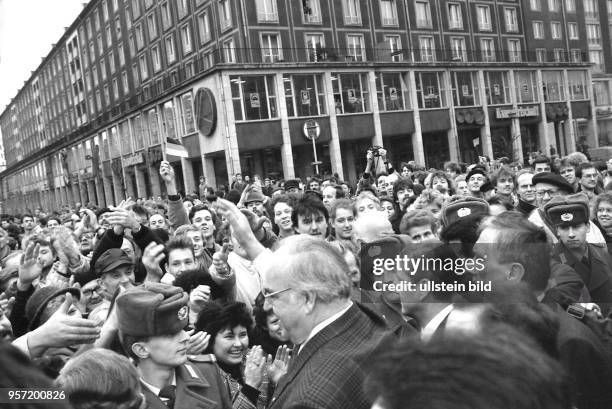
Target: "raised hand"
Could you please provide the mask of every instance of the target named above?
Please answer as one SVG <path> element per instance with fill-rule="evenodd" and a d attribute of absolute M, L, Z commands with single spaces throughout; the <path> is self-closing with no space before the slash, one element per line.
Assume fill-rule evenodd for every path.
<path fill-rule="evenodd" d="M 193 354 L 195 355 L 200 354 L 205 351 L 208 346 L 210 339 L 210 334 L 202 331 L 195 332 L 195 329 L 193 329 L 187 332 L 190 337 L 189 341 L 189 345 L 188 349 L 187 354 Z"/>
<path fill-rule="evenodd" d="M 247 355 L 245 364 L 244 375 L 245 384 L 257 389 L 262 385 L 266 367 L 266 359 L 261 346 L 254 346 Z"/>
<path fill-rule="evenodd" d="M 162 179 L 166 185 L 167 193 L 170 195 L 176 195 L 177 193 L 176 187 L 175 174 L 174 170 L 168 161 L 162 161 L 160 165 L 160 175 Z"/>
<path fill-rule="evenodd" d="M 218 198 L 213 206 L 217 212 L 229 222 L 232 230 L 232 235 L 246 252 L 249 259 L 254 260 L 264 249 L 255 236 L 252 230 L 247 216 L 233 203 L 224 199 Z"/>
<path fill-rule="evenodd" d="M 132 212 L 121 207 L 124 202 L 118 207 L 111 207 L 112 212 L 107 214 L 107 219 L 110 224 L 114 225 L 115 233 L 118 234 L 122 234 L 124 228 L 128 228 L 136 231 L 140 229 L 140 224 Z M 115 227 L 119 227 L 119 229 L 115 229 Z"/>
<path fill-rule="evenodd" d="M 44 352 L 47 348 L 56 347 L 65 347 L 75 345 L 93 343 L 100 335 L 100 327 L 93 321 L 69 314 L 70 309 L 73 302 L 72 294 L 67 293 L 64 301 L 56 312 L 42 325 L 28 334 L 28 344 L 32 357 L 38 356 Z"/>
<path fill-rule="evenodd" d="M 28 289 L 32 282 L 39 278 L 42 273 L 43 267 L 38 262 L 40 246 L 39 244 L 29 243 L 23 256 L 21 262 L 18 273 L 18 277 L 17 286 L 19 290 L 24 291 Z"/>
<path fill-rule="evenodd" d="M 12 297 L 8 298 L 7 294 L 3 292 L 3 293 L 0 294 L 0 316 L 2 316 L 1 312 L 3 312 L 5 316 L 10 317 L 14 303 L 15 303 L 15 297 Z"/>
<path fill-rule="evenodd" d="M 205 304 L 210 300 L 210 286 L 206 285 L 199 285 L 194 289 L 193 289 L 189 295 L 190 307 L 196 312 L 200 312 Z"/>
<path fill-rule="evenodd" d="M 147 272 L 147 281 L 154 281 L 159 282 L 163 274 L 163 272 L 160 267 L 160 263 L 165 257 L 164 250 L 165 248 L 163 244 L 157 244 L 156 242 L 152 242 L 147 245 L 144 251 L 142 258 L 142 262 Z"/>
<path fill-rule="evenodd" d="M 223 277 L 227 277 L 230 273 L 230 268 L 228 262 L 228 257 L 230 250 L 230 243 L 224 243 L 220 251 L 215 252 L 213 255 L 213 264 L 215 268 L 217 275 Z"/>
<path fill-rule="evenodd" d="M 278 347 L 275 357 L 273 359 L 272 355 L 268 355 L 266 362 L 267 372 L 269 380 L 276 385 L 280 379 L 287 371 L 288 366 L 291 358 L 290 353 L 291 352 L 287 345 L 283 345 Z"/>

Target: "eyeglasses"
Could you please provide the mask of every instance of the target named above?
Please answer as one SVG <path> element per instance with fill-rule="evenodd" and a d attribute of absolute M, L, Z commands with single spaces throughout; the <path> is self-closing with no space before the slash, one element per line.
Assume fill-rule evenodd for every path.
<path fill-rule="evenodd" d="M 536 196 L 540 198 L 542 198 L 546 196 L 547 195 L 552 198 L 552 197 L 556 197 L 561 195 L 563 193 L 559 191 L 544 190 L 546 191 L 536 191 Z"/>
<path fill-rule="evenodd" d="M 267 293 L 264 289 L 262 292 L 262 294 L 265 299 L 271 300 L 275 298 L 280 294 L 287 291 L 291 290 L 292 288 L 289 287 L 284 289 L 272 292 Z"/>

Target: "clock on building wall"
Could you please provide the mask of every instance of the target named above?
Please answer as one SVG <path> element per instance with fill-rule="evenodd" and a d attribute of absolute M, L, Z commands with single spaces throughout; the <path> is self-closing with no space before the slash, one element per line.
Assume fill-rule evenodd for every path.
<path fill-rule="evenodd" d="M 215 130 L 217 119 L 217 112 L 215 99 L 211 90 L 207 88 L 201 88 L 196 92 L 195 101 L 195 109 L 198 130 L 205 136 L 211 136 Z"/>

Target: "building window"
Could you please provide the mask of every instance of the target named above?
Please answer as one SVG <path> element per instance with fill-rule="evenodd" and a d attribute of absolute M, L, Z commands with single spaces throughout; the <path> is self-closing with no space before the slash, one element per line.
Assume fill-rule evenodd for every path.
<path fill-rule="evenodd" d="M 194 120 L 193 97 L 190 91 L 180 97 L 180 101 L 182 116 L 182 130 L 183 134 L 190 134 L 196 132 Z"/>
<path fill-rule="evenodd" d="M 608 81 L 593 81 L 593 88 L 595 103 L 596 106 L 603 106 L 610 105 L 610 98 L 608 86 Z"/>
<path fill-rule="evenodd" d="M 197 18 L 199 35 L 200 43 L 203 44 L 210 41 L 211 37 L 210 24 L 208 14 L 208 12 L 205 12 L 197 16 Z"/>
<path fill-rule="evenodd" d="M 503 71 L 484 71 L 485 85 L 485 89 L 487 97 L 487 101 L 488 105 L 494 105 L 509 104 L 511 103 L 510 98 L 509 86 L 508 73 Z"/>
<path fill-rule="evenodd" d="M 107 74 L 105 62 L 104 58 L 101 58 L 100 61 L 100 69 L 101 77 L 102 81 L 105 81 L 107 77 Z"/>
<path fill-rule="evenodd" d="M 150 40 L 157 38 L 157 32 L 156 17 L 154 13 L 153 13 L 147 16 L 147 24 L 149 36 Z"/>
<path fill-rule="evenodd" d="M 102 7 L 103 17 L 105 22 L 108 21 L 109 18 L 108 7 L 106 0 L 102 0 L 101 7 Z"/>
<path fill-rule="evenodd" d="M 571 22 L 569 23 L 568 24 L 569 37 L 571 40 L 575 40 L 579 39 L 578 26 L 578 24 L 574 22 Z"/>
<path fill-rule="evenodd" d="M 181 40 L 183 49 L 183 53 L 184 55 L 189 54 L 192 50 L 193 49 L 191 36 L 191 32 L 190 25 L 188 24 L 182 27 L 181 28 Z"/>
<path fill-rule="evenodd" d="M 485 38 L 480 40 L 481 51 L 482 55 L 482 62 L 492 62 L 496 61 L 495 55 L 495 51 L 494 40 L 489 38 Z"/>
<path fill-rule="evenodd" d="M 534 21 L 532 22 L 533 34 L 535 39 L 542 39 L 544 38 L 544 34 L 543 23 L 542 21 Z"/>
<path fill-rule="evenodd" d="M 128 76 L 126 71 L 123 71 L 121 75 L 122 75 L 122 83 L 124 95 L 127 95 L 129 92 L 129 85 Z"/>
<path fill-rule="evenodd" d="M 480 31 L 491 31 L 492 29 L 491 17 L 490 10 L 490 6 L 480 5 L 476 7 L 477 15 L 478 27 Z"/>
<path fill-rule="evenodd" d="M 478 84 L 478 72 L 455 72 L 451 74 L 453 82 L 453 97 L 454 101 L 457 106 L 471 106 L 480 105 L 480 98 Z"/>
<path fill-rule="evenodd" d="M 116 78 L 113 78 L 112 82 L 113 88 L 113 98 L 115 101 L 118 100 L 119 96 L 119 93 L 118 82 Z"/>
<path fill-rule="evenodd" d="M 161 68 L 161 59 L 160 50 L 158 45 L 155 45 L 151 47 L 151 51 L 153 67 L 154 72 L 158 72 Z"/>
<path fill-rule="evenodd" d="M 575 13 L 576 11 L 576 5 L 575 0 L 565 0 L 566 8 L 566 12 L 571 13 Z"/>
<path fill-rule="evenodd" d="M 224 62 L 229 63 L 235 63 L 236 61 L 234 39 L 230 39 L 222 43 L 223 44 Z"/>
<path fill-rule="evenodd" d="M 600 46 L 601 44 L 601 34 L 600 25 L 598 24 L 587 24 L 586 27 L 587 34 L 587 38 L 589 46 Z"/>
<path fill-rule="evenodd" d="M 117 38 L 120 38 L 122 33 L 121 32 L 121 25 L 119 17 L 118 16 L 115 20 L 115 29 Z"/>
<path fill-rule="evenodd" d="M 106 105 L 110 105 L 111 100 L 110 95 L 110 91 L 108 85 L 105 85 L 104 88 L 104 104 Z"/>
<path fill-rule="evenodd" d="M 174 37 L 171 35 L 165 39 L 166 53 L 168 64 L 172 64 L 176 59 L 176 50 L 175 46 Z"/>
<path fill-rule="evenodd" d="M 361 15 L 360 4 L 359 0 L 342 0 L 343 4 L 344 16 L 344 21 L 345 25 L 361 25 Z"/>
<path fill-rule="evenodd" d="M 102 35 L 100 34 L 97 35 L 98 55 L 100 56 L 102 55 L 104 50 L 103 43 Z"/>
<path fill-rule="evenodd" d="M 125 64 L 125 57 L 123 43 L 119 43 L 118 47 L 117 48 L 118 54 L 119 64 L 122 68 Z"/>
<path fill-rule="evenodd" d="M 451 37 L 451 45 L 452 61 L 458 61 L 467 62 L 467 54 L 465 40 L 463 37 Z"/>
<path fill-rule="evenodd" d="M 95 64 L 92 64 L 92 73 L 94 86 L 97 86 L 98 84 L 98 77 L 97 68 Z"/>
<path fill-rule="evenodd" d="M 257 18 L 259 22 L 278 22 L 278 14 L 276 0 L 256 0 Z"/>
<path fill-rule="evenodd" d="M 140 0 L 132 0 L 132 4 L 133 18 L 135 20 L 140 16 L 141 12 L 140 4 Z"/>
<path fill-rule="evenodd" d="M 551 34 L 553 39 L 561 39 L 561 23 L 559 22 L 554 21 L 552 22 L 551 23 Z"/>
<path fill-rule="evenodd" d="M 109 48 L 112 46 L 112 33 L 110 25 L 108 27 L 107 25 L 105 29 L 106 35 L 106 41 Z"/>
<path fill-rule="evenodd" d="M 446 90 L 444 86 L 444 73 L 440 72 L 415 72 L 415 78 L 417 90 L 417 96 L 419 108 L 423 109 L 434 108 L 441 108 L 447 106 L 446 97 Z"/>
<path fill-rule="evenodd" d="M 537 103 L 538 101 L 537 83 L 536 74 L 534 71 L 515 71 L 515 83 L 516 87 L 517 103 Z"/>
<path fill-rule="evenodd" d="M 395 62 L 403 61 L 403 54 L 401 44 L 401 37 L 398 35 L 384 35 L 384 41 L 388 43 L 389 47 L 389 51 L 391 56 L 391 60 Z"/>
<path fill-rule="evenodd" d="M 553 50 L 553 60 L 556 62 L 564 62 L 565 60 L 565 53 L 564 49 L 560 48 L 556 48 L 554 49 Z"/>
<path fill-rule="evenodd" d="M 368 79 L 366 73 L 332 73 L 332 83 L 335 105 L 336 114 L 341 114 L 367 112 L 371 111 L 369 96 Z"/>
<path fill-rule="evenodd" d="M 404 76 L 407 74 L 387 72 L 376 73 L 376 81 L 378 105 L 380 111 L 395 111 L 406 110 L 410 108 L 410 95 Z"/>
<path fill-rule="evenodd" d="M 570 100 L 584 100 L 589 99 L 587 76 L 585 71 L 575 71 L 569 70 L 567 73 L 568 77 L 570 96 Z"/>
<path fill-rule="evenodd" d="M 508 45 L 509 61 L 512 62 L 521 62 L 522 58 L 521 57 L 521 49 L 520 40 L 516 39 L 509 39 L 507 43 Z"/>
<path fill-rule="evenodd" d="M 324 61 L 326 58 L 322 51 L 325 46 L 325 39 L 324 34 L 320 33 L 306 33 L 305 36 L 305 42 L 307 50 L 307 60 L 310 62 Z"/>
<path fill-rule="evenodd" d="M 178 8 L 178 12 L 179 18 L 180 19 L 186 16 L 189 11 L 189 0 L 176 0 L 176 7 Z"/>
<path fill-rule="evenodd" d="M 302 0 L 303 6 L 302 10 L 304 23 L 321 23 L 322 21 L 320 4 L 320 0 Z"/>
<path fill-rule="evenodd" d="M 518 23 L 518 19 L 517 12 L 516 8 L 511 8 L 508 7 L 504 8 L 504 13 L 506 29 L 507 32 L 518 32 L 519 30 Z"/>
<path fill-rule="evenodd" d="M 398 26 L 398 20 L 397 9 L 395 0 L 380 0 L 380 5 L 382 25 L 385 26 Z"/>
<path fill-rule="evenodd" d="M 419 37 L 419 44 L 421 57 L 421 61 L 427 62 L 431 62 L 436 61 L 434 37 Z"/>
<path fill-rule="evenodd" d="M 283 78 L 285 90 L 285 95 L 288 117 L 297 117 L 318 116 L 327 114 L 326 105 L 326 96 L 321 74 L 307 75 L 289 75 L 285 74 Z"/>
<path fill-rule="evenodd" d="M 164 2 L 161 6 L 162 27 L 165 30 L 172 25 L 172 17 L 171 8 L 169 2 Z"/>
<path fill-rule="evenodd" d="M 267 76 L 260 75 L 256 76 L 231 76 L 230 79 L 235 120 L 237 121 L 250 120 L 261 120 L 277 118 L 276 92 L 274 82 L 274 76 Z"/>
<path fill-rule="evenodd" d="M 612 0 L 608 0 L 607 3 L 607 11 L 608 19 L 611 20 L 612 20 Z"/>
<path fill-rule="evenodd" d="M 463 29 L 463 22 L 462 15 L 461 4 L 457 3 L 448 3 L 448 11 L 449 29 Z"/>
<path fill-rule="evenodd" d="M 541 0 L 530 0 L 530 7 L 532 11 L 541 11 Z"/>
<path fill-rule="evenodd" d="M 352 35 L 350 34 L 346 36 L 347 42 L 347 57 L 351 57 L 353 61 L 366 61 L 365 54 L 365 46 L 364 39 L 363 35 Z"/>
<path fill-rule="evenodd" d="M 429 1 L 416 1 L 415 3 L 416 19 L 416 23 L 417 27 L 422 28 L 432 28 L 432 23 L 431 10 Z"/>
<path fill-rule="evenodd" d="M 146 55 L 144 54 L 139 57 L 140 72 L 142 80 L 142 81 L 146 81 L 148 77 L 148 68 L 147 66 Z"/>
<path fill-rule="evenodd" d="M 551 12 L 559 12 L 561 8 L 560 0 L 548 0 L 548 5 L 550 13 Z"/>
<path fill-rule="evenodd" d="M 589 62 L 590 62 L 594 64 L 593 70 L 599 72 L 603 71 L 603 51 L 601 50 L 589 50 Z"/>
<path fill-rule="evenodd" d="M 539 48 L 535 50 L 536 54 L 536 61 L 540 63 L 545 62 L 547 62 L 547 54 L 546 49 Z"/>
<path fill-rule="evenodd" d="M 582 55 L 582 50 L 580 49 L 572 49 L 571 52 L 571 61 L 574 62 L 583 62 Z"/>
<path fill-rule="evenodd" d="M 115 60 L 113 52 L 112 52 L 108 55 L 109 61 L 109 67 L 111 74 L 114 74 L 116 66 L 115 65 Z"/>
<path fill-rule="evenodd" d="M 271 63 L 280 61 L 283 59 L 282 52 L 280 37 L 278 33 L 262 33 L 260 39 L 261 48 L 262 52 L 262 61 L 264 62 Z"/>
<path fill-rule="evenodd" d="M 219 9 L 221 26 L 222 30 L 232 27 L 232 20 L 231 7 L 230 0 L 220 0 L 220 5 Z"/>
<path fill-rule="evenodd" d="M 598 19 L 599 17 L 598 5 L 598 1 L 596 0 L 583 0 L 585 17 L 587 18 L 594 19 Z"/>
<path fill-rule="evenodd" d="M 138 87 L 140 84 L 139 69 L 138 64 L 134 63 L 132 68 L 134 85 L 136 87 Z"/>
<path fill-rule="evenodd" d="M 140 51 L 144 45 L 144 38 L 143 29 L 141 24 L 137 24 L 139 25 L 135 26 L 136 40 L 137 49 Z"/>
<path fill-rule="evenodd" d="M 565 87 L 563 75 L 563 71 L 542 71 L 543 90 L 545 102 L 557 102 L 565 100 Z"/>

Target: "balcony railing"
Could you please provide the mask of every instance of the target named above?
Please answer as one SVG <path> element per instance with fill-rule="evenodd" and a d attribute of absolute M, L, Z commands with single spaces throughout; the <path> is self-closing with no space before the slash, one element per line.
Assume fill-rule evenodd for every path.
<path fill-rule="evenodd" d="M 258 21 L 263 22 L 278 22 L 278 13 L 276 12 L 259 12 L 258 15 Z"/>
<path fill-rule="evenodd" d="M 344 16 L 344 20 L 345 24 L 350 25 L 358 25 L 362 24 L 360 16 Z"/>
<path fill-rule="evenodd" d="M 384 26 L 397 26 L 398 24 L 398 19 L 394 17 L 386 17 L 388 18 L 383 17 L 382 20 L 383 27 Z"/>

